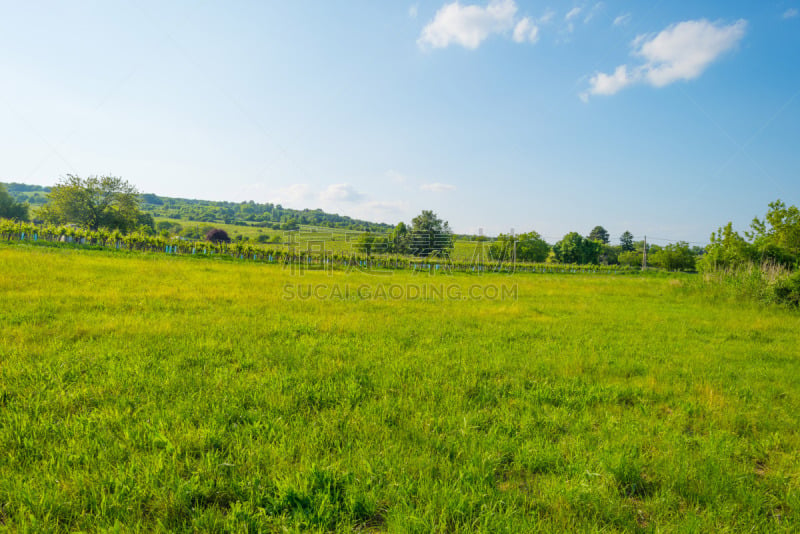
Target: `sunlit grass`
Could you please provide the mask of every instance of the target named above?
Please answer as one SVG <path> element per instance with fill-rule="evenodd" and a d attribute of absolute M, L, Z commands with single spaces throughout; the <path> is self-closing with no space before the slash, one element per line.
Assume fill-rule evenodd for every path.
<path fill-rule="evenodd" d="M 680 530 L 797 530 L 800 316 L 789 311 L 722 299 L 709 304 L 701 292 L 686 291 L 671 278 L 543 275 L 423 276 L 404 271 L 381 276 L 355 272 L 298 273 L 277 266 L 194 258 L 0 246 L 0 526 L 14 530 L 281 530 L 451 531 Z M 286 298 L 286 286 L 412 286 L 428 283 L 460 287 L 516 285 L 517 299 Z"/>

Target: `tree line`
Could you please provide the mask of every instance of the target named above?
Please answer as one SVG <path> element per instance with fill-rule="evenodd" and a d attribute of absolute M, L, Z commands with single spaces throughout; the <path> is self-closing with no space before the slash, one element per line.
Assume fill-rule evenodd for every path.
<path fill-rule="evenodd" d="M 356 244 L 357 251 L 365 255 L 390 254 L 423 257 L 449 257 L 456 240 L 448 224 L 431 211 L 424 210 L 408 224 L 401 222 L 394 226 L 361 222 L 315 210 L 286 210 L 279 205 L 268 204 L 212 202 L 164 198 L 138 192 L 134 186 L 120 178 L 110 176 L 82 178 L 68 174 L 55 186 L 48 188 L 11 184 L 15 193 L 47 194 L 47 201 L 36 212 L 37 219 L 53 225 L 74 224 L 93 231 L 104 229 L 125 233 L 155 234 L 157 229 L 166 236 L 180 228 L 179 224 L 162 221 L 156 225 L 149 207 L 160 206 L 164 213 L 194 216 L 194 209 L 206 210 L 207 218 L 245 216 L 251 221 L 279 220 L 268 227 L 294 231 L 301 224 L 358 226 L 363 231 Z M 569 232 L 553 245 L 546 242 L 538 232 L 531 231 L 515 235 L 501 234 L 490 242 L 488 247 L 490 260 L 502 262 L 553 263 L 581 265 L 617 265 L 634 267 L 645 264 L 669 270 L 707 270 L 740 265 L 749 262 L 769 262 L 790 268 L 796 268 L 800 257 L 800 210 L 778 200 L 769 204 L 769 210 L 764 219 L 755 218 L 744 236 L 733 230 L 731 222 L 713 234 L 707 247 L 693 247 L 682 241 L 662 246 L 636 241 L 629 230 L 620 235 L 617 244 L 611 244 L 609 232 L 602 226 L 596 226 L 585 236 L 577 232 Z M 0 217 L 24 221 L 30 218 L 29 203 L 16 200 L 5 187 L 0 183 Z M 204 240 L 214 228 L 210 226 L 183 237 Z M 488 239 L 479 235 L 478 241 Z"/>
<path fill-rule="evenodd" d="M 513 257 L 518 261 L 535 262 L 547 262 L 588 265 L 624 265 L 629 267 L 640 266 L 645 263 L 645 251 L 647 254 L 647 265 L 674 270 L 694 271 L 697 258 L 706 251 L 700 247 L 690 247 L 687 241 L 661 246 L 634 240 L 633 234 L 627 230 L 619 236 L 619 243 L 615 245 L 610 243 L 609 233 L 603 226 L 595 226 L 586 237 L 577 232 L 569 232 L 553 245 L 546 242 L 537 232 L 533 231 L 513 236 L 509 234 L 500 234 L 490 247 L 491 256 L 504 260 Z"/>
<path fill-rule="evenodd" d="M 159 196 L 154 194 L 136 192 L 140 209 L 154 217 L 170 219 L 176 227 L 183 221 L 214 223 L 221 223 L 279 230 L 296 230 L 301 225 L 308 225 L 357 231 L 387 232 L 392 229 L 392 225 L 361 220 L 342 215 L 328 213 L 318 209 L 310 209 L 296 210 L 272 203 L 212 201 Z M 89 182 L 94 180 L 113 179 L 113 177 L 92 177 L 83 179 L 69 175 L 56 186 L 50 187 L 10 182 L 4 185 L 13 200 L 22 205 L 43 206 L 48 204 L 51 193 L 64 185 L 71 186 L 75 179 L 79 179 L 88 190 L 93 186 Z"/>

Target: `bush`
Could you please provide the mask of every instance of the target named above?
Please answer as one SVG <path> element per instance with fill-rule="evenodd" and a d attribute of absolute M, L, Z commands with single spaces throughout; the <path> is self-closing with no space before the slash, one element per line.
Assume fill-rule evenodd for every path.
<path fill-rule="evenodd" d="M 797 272 L 790 274 L 787 269 L 780 265 L 770 262 L 765 262 L 759 265 L 751 263 L 738 266 L 706 271 L 696 279 L 696 286 L 702 289 L 708 296 L 758 301 L 766 304 L 782 302 L 791 304 L 793 298 L 795 306 L 800 298 L 800 276 Z"/>
<path fill-rule="evenodd" d="M 211 228 L 206 234 L 206 240 L 215 243 L 230 243 L 230 238 L 225 230 L 216 228 Z"/>
<path fill-rule="evenodd" d="M 796 271 L 791 275 L 776 282 L 773 287 L 773 293 L 775 301 L 781 303 L 796 307 L 800 306 L 800 271 Z"/>
<path fill-rule="evenodd" d="M 641 266 L 643 261 L 642 253 L 634 251 L 626 251 L 619 254 L 617 260 L 620 265 L 625 265 L 630 267 Z"/>

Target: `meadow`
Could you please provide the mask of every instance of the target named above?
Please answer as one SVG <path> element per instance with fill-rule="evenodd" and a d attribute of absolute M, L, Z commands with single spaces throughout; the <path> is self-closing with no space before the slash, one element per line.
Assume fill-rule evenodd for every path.
<path fill-rule="evenodd" d="M 0 530 L 41 532 L 74 530 L 242 532 L 275 531 L 453 532 L 674 531 L 797 531 L 800 526 L 800 313 L 704 292 L 691 275 L 621 276 L 541 274 L 425 275 L 408 272 L 303 272 L 280 266 L 212 258 L 50 248 L 19 244 L 0 248 Z M 413 297 L 411 288 L 445 287 L 445 291 Z"/>

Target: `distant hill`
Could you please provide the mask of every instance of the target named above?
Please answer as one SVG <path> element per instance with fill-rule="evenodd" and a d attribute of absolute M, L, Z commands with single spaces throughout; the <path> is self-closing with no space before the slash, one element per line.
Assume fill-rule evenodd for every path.
<path fill-rule="evenodd" d="M 27 202 L 34 206 L 44 204 L 47 200 L 47 195 L 50 191 L 50 187 L 12 182 L 10 183 L 4 183 L 8 191 L 17 202 Z"/>
<path fill-rule="evenodd" d="M 341 215 L 327 213 L 319 209 L 296 210 L 283 207 L 279 204 L 266 203 L 262 204 L 251 201 L 239 202 L 213 201 L 158 196 L 152 194 L 142 194 L 142 209 L 149 212 L 155 217 L 163 217 L 171 219 L 226 223 L 280 229 L 294 229 L 299 225 L 308 225 L 355 230 L 383 232 L 393 229 L 393 225 L 360 220 Z"/>
<path fill-rule="evenodd" d="M 142 202 L 142 209 L 156 217 L 160 217 L 178 220 L 207 222 L 211 223 L 220 222 L 230 224 L 288 230 L 304 225 L 365 231 L 384 232 L 392 229 L 393 225 L 350 218 L 349 216 L 327 213 L 318 209 L 294 210 L 270 203 L 213 201 L 160 196 L 150 193 L 140 194 Z M 11 182 L 5 184 L 9 192 L 17 201 L 26 202 L 35 207 L 46 203 L 50 187 Z"/>

